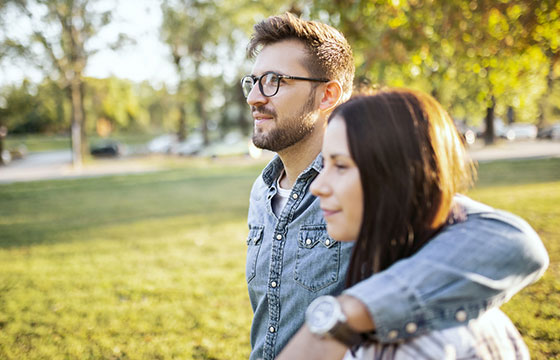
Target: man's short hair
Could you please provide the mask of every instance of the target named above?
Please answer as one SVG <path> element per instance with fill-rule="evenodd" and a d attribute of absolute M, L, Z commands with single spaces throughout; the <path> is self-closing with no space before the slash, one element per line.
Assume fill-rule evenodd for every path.
<path fill-rule="evenodd" d="M 310 76 L 318 78 L 327 78 L 331 80 L 338 80 L 341 84 L 343 92 L 343 99 L 346 100 L 351 94 L 355 68 L 351 47 L 342 33 L 330 26 L 319 22 L 303 20 L 288 12 L 282 15 L 272 16 L 262 21 L 254 26 L 254 31 L 247 49 L 248 55 L 254 57 L 262 47 L 283 41 L 293 39 L 301 41 L 305 46 L 309 55 L 307 60 L 303 65 L 308 69 Z"/>

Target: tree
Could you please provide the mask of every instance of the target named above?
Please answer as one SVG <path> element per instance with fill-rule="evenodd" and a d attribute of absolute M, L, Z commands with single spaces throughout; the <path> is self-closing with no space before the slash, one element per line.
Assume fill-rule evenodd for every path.
<path fill-rule="evenodd" d="M 94 3 L 87 0 L 7 0 L 0 2 L 0 22 L 5 28 L 13 19 L 6 19 L 7 15 L 24 17 L 30 25 L 31 31 L 24 37 L 18 35 L 8 35 L 3 39 L 2 48 L 7 52 L 11 50 L 12 56 L 19 56 L 24 55 L 35 60 L 35 64 L 42 68 L 48 76 L 56 80 L 64 91 L 71 105 L 71 130 L 73 161 L 74 166 L 78 167 L 82 166 L 82 158 L 87 149 L 85 128 L 84 93 L 84 86 L 83 73 L 89 57 L 100 49 L 91 49 L 89 45 L 100 29 L 108 24 L 111 20 L 111 10 L 97 11 Z M 127 39 L 123 36 L 119 36 L 119 40 L 110 46 L 116 48 Z M 38 53 L 37 46 L 41 49 Z"/>
<path fill-rule="evenodd" d="M 214 48 L 217 44 L 224 27 L 227 27 L 227 17 L 222 21 L 217 21 L 218 3 L 200 0 L 166 1 L 162 4 L 163 22 L 161 31 L 163 40 L 169 45 L 179 79 L 177 91 L 179 115 L 178 136 L 180 140 L 185 140 L 187 128 L 186 121 L 185 97 L 189 96 L 184 92 L 189 84 L 195 95 L 193 101 L 196 115 L 200 122 L 201 130 L 205 145 L 209 144 L 208 131 L 207 100 L 210 92 L 209 85 L 205 80 L 202 71 L 203 64 L 214 62 L 215 53 Z"/>
<path fill-rule="evenodd" d="M 35 85 L 28 81 L 24 81 L 18 86 L 14 85 L 3 88 L 0 94 L 3 103 L 0 121 L 12 134 L 25 133 L 57 133 L 62 131 L 70 124 L 64 121 L 68 106 L 65 95 L 53 81 L 46 79 L 41 84 Z"/>
<path fill-rule="evenodd" d="M 542 56 L 535 48 L 535 40 L 524 40 L 539 31 L 541 47 L 557 49 L 560 37 L 558 33 L 558 0 L 548 0 L 541 2 L 526 0 L 503 0 L 498 2 L 490 0 L 429 0 L 389 1 L 380 0 L 336 1 L 313 0 L 313 13 L 342 30 L 354 48 L 357 68 L 357 80 L 368 79 L 383 85 L 418 87 L 431 93 L 448 108 L 460 114 L 484 115 L 487 129 L 486 139 L 489 144 L 494 138 L 493 125 L 495 110 L 505 113 L 508 106 L 515 107 L 522 103 L 529 104 L 541 92 Z"/>
<path fill-rule="evenodd" d="M 237 109 L 241 102 L 245 111 L 247 107 L 243 99 L 228 92 L 233 88 L 240 94 L 239 81 L 245 65 L 245 48 L 248 42 L 248 36 L 255 21 L 275 13 L 293 9 L 295 1 L 279 1 L 265 0 L 257 2 L 250 0 L 217 1 L 197 0 L 167 0 L 162 3 L 163 20 L 161 31 L 162 40 L 169 46 L 179 79 L 176 94 L 176 102 L 179 114 L 178 131 L 179 138 L 183 139 L 189 126 L 186 119 L 189 109 L 198 121 L 205 144 L 209 142 L 209 126 L 213 114 L 222 119 L 221 123 L 229 116 L 237 117 L 238 122 L 244 130 L 247 126 L 240 116 L 248 116 L 245 112 L 241 115 Z M 234 101 L 233 106 L 230 100 Z"/>
<path fill-rule="evenodd" d="M 86 106 L 88 117 L 95 121 L 90 125 L 90 129 L 95 129 L 98 135 L 103 136 L 107 136 L 115 130 L 124 129 L 146 129 L 149 125 L 149 114 L 146 108 L 141 106 L 137 88 L 130 81 L 113 77 L 104 79 L 88 78 L 85 79 L 86 89 L 84 102 Z"/>

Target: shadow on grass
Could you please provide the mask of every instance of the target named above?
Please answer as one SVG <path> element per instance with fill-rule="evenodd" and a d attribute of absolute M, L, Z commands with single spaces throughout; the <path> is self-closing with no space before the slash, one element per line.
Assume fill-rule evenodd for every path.
<path fill-rule="evenodd" d="M 0 186 L 0 197 L 2 204 L 0 211 L 0 248 L 6 248 L 73 241 L 83 233 L 84 235 L 110 227 L 130 224 L 131 228 L 144 221 L 182 217 L 202 217 L 209 221 L 225 221 L 246 217 L 250 188 L 258 173 L 254 168 L 237 168 L 232 169 L 186 169 L 136 175 L 103 177 L 104 178 L 48 181 L 15 184 Z M 79 241 L 88 241 L 86 237 Z"/>
<path fill-rule="evenodd" d="M 246 218 L 249 194 L 252 183 L 261 170 L 261 166 L 216 166 L 201 168 L 187 168 L 153 173 L 68 180 L 45 181 L 13 184 L 0 186 L 0 248 L 7 248 L 73 241 L 87 241 L 95 231 L 117 226 L 139 226 L 142 222 L 157 219 L 162 220 L 178 217 L 202 217 L 207 222 Z M 517 185 L 558 181 L 560 177 L 560 158 L 532 160 L 502 161 L 479 164 L 479 180 L 474 188 L 481 189 L 504 185 Z"/>
<path fill-rule="evenodd" d="M 507 185 L 517 185 L 543 183 L 556 181 L 560 181 L 560 158 L 548 158 L 544 159 L 514 160 L 504 160 L 489 162 L 483 162 L 478 164 L 478 180 L 475 185 L 476 188 L 480 188 Z"/>

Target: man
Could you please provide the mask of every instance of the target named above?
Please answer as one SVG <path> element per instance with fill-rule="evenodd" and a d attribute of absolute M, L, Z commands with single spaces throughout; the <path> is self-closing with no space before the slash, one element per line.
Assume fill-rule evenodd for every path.
<path fill-rule="evenodd" d="M 468 233 L 458 226 L 451 226 L 434 240 L 440 243 L 439 252 L 420 250 L 416 255 L 346 290 L 343 295 L 345 276 L 353 243 L 339 243 L 328 237 L 318 200 L 308 192 L 309 186 L 323 166 L 320 151 L 327 118 L 334 107 L 351 96 L 354 68 L 351 48 L 342 34 L 326 24 L 301 20 L 290 14 L 269 18 L 256 25 L 248 50 L 255 58 L 252 74 L 243 78 L 242 86 L 254 119 L 254 145 L 278 153 L 254 183 L 251 193 L 248 221 L 249 229 L 246 274 L 254 317 L 251 331 L 252 359 L 274 359 L 297 331 L 301 329 L 281 356 L 286 359 L 340 359 L 346 350 L 367 332 L 382 342 L 394 342 L 434 329 L 443 329 L 477 317 L 480 312 L 507 301 L 513 294 L 539 277 L 547 266 L 548 258 L 539 238 L 529 226 L 518 218 L 506 218 L 489 208 L 473 205 L 469 210 L 468 226 L 480 229 L 475 233 Z M 308 305 L 321 295 L 340 295 L 314 307 L 311 317 L 330 324 L 322 329 L 316 324 L 302 326 Z"/>

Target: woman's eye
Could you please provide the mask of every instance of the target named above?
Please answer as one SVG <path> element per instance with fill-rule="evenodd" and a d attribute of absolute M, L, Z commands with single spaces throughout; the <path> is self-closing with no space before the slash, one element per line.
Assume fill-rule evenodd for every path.
<path fill-rule="evenodd" d="M 344 170 L 348 168 L 349 167 L 345 164 L 334 164 L 334 165 L 337 170 Z"/>

